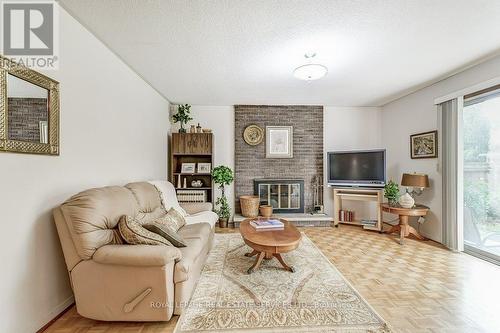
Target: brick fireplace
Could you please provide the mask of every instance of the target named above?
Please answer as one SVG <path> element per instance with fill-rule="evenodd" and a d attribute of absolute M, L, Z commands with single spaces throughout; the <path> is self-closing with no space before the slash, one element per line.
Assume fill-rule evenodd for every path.
<path fill-rule="evenodd" d="M 238 198 L 242 195 L 249 195 L 254 194 L 254 180 L 295 180 L 299 179 L 303 181 L 302 194 L 303 205 L 302 212 L 308 213 L 312 211 L 313 203 L 313 196 L 312 181 L 315 176 L 323 177 L 323 106 L 294 105 L 280 106 L 258 105 L 236 105 L 235 110 L 235 204 L 236 213 L 240 213 L 240 207 Z M 293 126 L 293 158 L 270 159 L 266 157 L 265 140 L 257 146 L 248 145 L 243 138 L 243 130 L 250 125 L 257 125 L 265 130 L 266 126 Z"/>

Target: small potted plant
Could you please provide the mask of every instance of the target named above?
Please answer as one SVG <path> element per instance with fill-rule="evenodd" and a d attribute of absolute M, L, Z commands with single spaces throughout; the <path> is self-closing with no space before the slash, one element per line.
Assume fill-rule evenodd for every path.
<path fill-rule="evenodd" d="M 214 183 L 217 184 L 221 192 L 221 196 L 216 200 L 214 212 L 218 215 L 219 219 L 219 226 L 226 229 L 231 213 L 228 201 L 225 195 L 225 186 L 231 184 L 234 179 L 232 170 L 229 167 L 221 165 L 214 168 L 212 172 L 212 175 Z"/>
<path fill-rule="evenodd" d="M 175 123 L 180 122 L 180 126 L 179 133 L 186 133 L 186 129 L 184 128 L 184 124 L 187 124 L 190 120 L 194 120 L 193 119 L 190 114 L 190 110 L 191 106 L 192 105 L 186 104 L 182 105 L 179 105 L 178 108 L 177 113 L 172 116 L 173 122 Z"/>
<path fill-rule="evenodd" d="M 400 196 L 398 184 L 391 180 L 385 185 L 384 190 L 384 195 L 388 200 L 390 206 L 395 206 L 398 202 L 399 196 Z"/>

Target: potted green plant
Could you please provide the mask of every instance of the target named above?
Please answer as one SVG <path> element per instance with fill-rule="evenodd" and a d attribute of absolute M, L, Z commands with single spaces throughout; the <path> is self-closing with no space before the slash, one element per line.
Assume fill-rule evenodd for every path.
<path fill-rule="evenodd" d="M 221 196 L 216 200 L 214 212 L 218 215 L 219 219 L 219 226 L 223 228 L 227 227 L 228 221 L 230 217 L 231 213 L 228 201 L 225 195 L 225 186 L 231 184 L 234 179 L 232 170 L 229 167 L 221 165 L 214 168 L 212 172 L 212 175 L 214 183 L 217 184 L 221 192 Z"/>
<path fill-rule="evenodd" d="M 391 180 L 385 185 L 384 190 L 384 197 L 388 198 L 389 205 L 394 206 L 397 204 L 399 197 L 400 193 L 399 192 L 399 185 L 393 181 Z"/>
<path fill-rule="evenodd" d="M 193 119 L 190 114 L 190 111 L 191 105 L 187 104 L 181 105 L 183 104 L 179 105 L 178 104 L 178 108 L 177 113 L 172 116 L 173 122 L 175 123 L 180 122 L 180 126 L 179 133 L 186 133 L 186 129 L 184 128 L 184 124 L 187 124 L 190 120 L 194 120 Z"/>

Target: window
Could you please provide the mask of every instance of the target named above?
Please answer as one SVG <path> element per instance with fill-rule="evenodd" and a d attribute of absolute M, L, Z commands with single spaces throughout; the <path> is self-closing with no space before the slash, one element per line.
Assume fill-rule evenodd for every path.
<path fill-rule="evenodd" d="M 464 218 L 464 239 L 465 251 L 492 261 L 500 262 L 500 90 L 498 86 L 490 89 L 469 95 L 464 98 L 462 137 L 463 143 L 463 196 Z"/>

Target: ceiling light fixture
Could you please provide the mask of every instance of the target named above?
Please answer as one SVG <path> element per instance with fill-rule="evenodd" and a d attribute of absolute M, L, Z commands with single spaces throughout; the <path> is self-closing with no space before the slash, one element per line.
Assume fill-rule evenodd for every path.
<path fill-rule="evenodd" d="M 307 81 L 311 81 L 319 79 L 325 76 L 328 72 L 327 67 L 323 65 L 315 63 L 312 63 L 312 59 L 316 56 L 316 53 L 308 54 L 306 53 L 304 56 L 309 63 L 298 67 L 293 71 L 293 75 L 298 79 Z"/>

